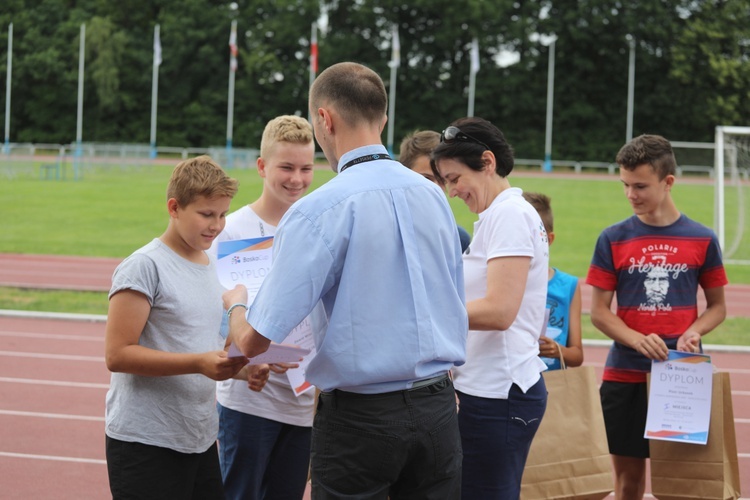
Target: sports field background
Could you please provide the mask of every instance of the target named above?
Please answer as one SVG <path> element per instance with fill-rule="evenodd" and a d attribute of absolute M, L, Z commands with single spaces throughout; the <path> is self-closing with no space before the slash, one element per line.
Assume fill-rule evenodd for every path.
<path fill-rule="evenodd" d="M 0 240 L 0 253 L 51 254 L 123 258 L 164 231 L 168 220 L 166 210 L 166 186 L 174 164 L 122 168 L 114 167 L 87 169 L 79 180 L 44 180 L 30 175 L 0 181 L 0 212 L 3 218 L 3 236 Z M 632 214 L 617 175 L 594 176 L 582 174 L 549 175 L 520 170 L 509 176 L 511 184 L 527 191 L 539 191 L 551 196 L 555 220 L 556 241 L 551 248 L 551 264 L 579 277 L 585 277 L 597 237 L 603 228 Z M 11 289 L 0 289 L 0 308 L 98 313 L 106 312 L 106 294 L 65 292 L 28 292 Z M 679 208 L 691 218 L 710 226 L 713 220 L 713 185 L 709 180 L 678 179 L 673 195 Z M 232 169 L 229 173 L 240 181 L 239 193 L 232 202 L 231 211 L 253 200 L 261 193 L 262 181 L 255 169 Z M 750 327 L 750 319 L 733 318 L 711 335 L 711 343 L 750 345 L 746 333 Z M 476 218 L 459 198 L 449 201 L 460 225 L 472 232 Z M 750 266 L 726 265 L 730 281 L 734 284 L 750 284 Z M 334 173 L 325 167 L 315 171 L 314 189 L 333 177 Z M 599 338 L 588 319 L 584 317 L 584 335 L 590 338 Z"/>
<path fill-rule="evenodd" d="M 118 257 L 123 258 L 152 238 L 162 233 L 167 223 L 165 190 L 173 164 L 125 168 L 111 167 L 86 170 L 79 181 L 41 180 L 35 177 L 4 179 L 0 183 L 0 208 L 3 218 L 3 236 L 0 240 L 0 252 Z M 632 214 L 617 175 L 599 176 L 575 175 L 542 175 L 520 171 L 509 176 L 510 183 L 527 191 L 540 191 L 551 197 L 555 220 L 556 239 L 551 249 L 551 264 L 578 276 L 585 276 L 597 236 L 606 227 Z M 707 178 L 700 182 L 679 178 L 672 192 L 679 208 L 690 217 L 710 227 L 713 223 L 713 185 Z M 239 191 L 232 204 L 232 210 L 257 198 L 262 188 L 262 180 L 255 169 L 232 169 L 229 173 L 240 181 Z M 471 233 L 477 216 L 469 212 L 460 198 L 449 199 L 458 222 Z M 750 266 L 727 265 L 731 283 L 750 284 Z M 313 189 L 333 177 L 333 172 L 325 168 L 316 169 Z"/>

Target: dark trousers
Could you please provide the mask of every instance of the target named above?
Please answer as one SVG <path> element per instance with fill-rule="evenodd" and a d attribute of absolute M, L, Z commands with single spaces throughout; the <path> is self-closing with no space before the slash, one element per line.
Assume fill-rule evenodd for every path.
<path fill-rule="evenodd" d="M 219 435 L 219 458 L 227 500 L 298 500 L 302 499 L 306 487 L 309 467 L 311 428 L 291 425 L 229 409 L 217 403 L 220 424 Z"/>
<path fill-rule="evenodd" d="M 456 413 L 455 394 L 451 380 L 447 376 L 437 382 L 421 388 L 373 395 L 364 395 L 335 391 L 320 394 L 313 430 L 311 462 L 312 472 L 312 499 L 317 500 L 339 499 L 376 500 L 428 499 L 443 500 L 460 499 L 460 489 L 462 453 Z"/>
<path fill-rule="evenodd" d="M 519 498 L 521 481 L 530 446 L 546 409 L 547 392 L 544 380 L 541 376 L 539 381 L 525 393 L 514 383 L 506 399 L 492 399 L 473 396 L 459 392 L 460 407 L 459 414 L 459 423 L 464 453 L 462 495 L 466 500 L 513 500 Z"/>
<path fill-rule="evenodd" d="M 111 492 L 114 500 L 145 500 L 149 499 L 158 500 L 168 499 L 181 500 L 224 500 L 224 493 L 219 466 L 217 447 L 215 443 L 205 452 L 192 454 L 178 452 L 170 449 L 133 442 L 124 442 L 106 436 L 106 458 Z"/>

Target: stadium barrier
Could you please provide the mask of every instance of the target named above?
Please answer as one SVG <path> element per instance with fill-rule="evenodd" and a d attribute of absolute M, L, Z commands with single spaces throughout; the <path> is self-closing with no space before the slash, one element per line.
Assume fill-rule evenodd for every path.
<path fill-rule="evenodd" d="M 87 169 L 114 167 L 125 168 L 150 166 L 156 164 L 169 164 L 198 155 L 207 154 L 227 169 L 240 168 L 255 168 L 259 150 L 246 148 L 206 147 L 182 147 L 160 146 L 155 148 L 157 154 L 154 159 L 152 148 L 146 144 L 82 143 L 79 149 L 73 144 L 12 143 L 4 147 L 0 157 L 0 177 L 8 178 L 37 176 L 43 180 L 65 180 L 70 176 L 75 180 L 81 177 Z M 578 174 L 588 171 L 604 171 L 611 176 L 617 172 L 617 166 L 614 162 L 552 160 L 553 171 L 572 171 Z M 714 169 L 712 165 L 690 165 L 678 165 L 677 176 L 696 175 L 714 178 Z M 517 158 L 514 163 L 519 167 L 543 171 L 544 160 Z M 742 168 L 739 173 L 744 180 L 750 180 L 750 168 Z M 316 161 L 325 162 L 325 156 L 320 152 L 316 152 Z"/>
<path fill-rule="evenodd" d="M 0 177 L 11 179 L 18 177 L 38 177 L 42 180 L 79 180 L 87 171 L 97 168 L 136 168 L 149 167 L 155 164 L 173 164 L 177 161 L 202 154 L 208 154 L 226 169 L 243 168 L 254 168 L 259 154 L 258 149 L 215 147 L 202 148 L 178 147 L 157 147 L 155 159 L 151 146 L 144 144 L 124 144 L 102 143 L 61 144 L 12 143 L 5 146 L 0 157 Z"/>

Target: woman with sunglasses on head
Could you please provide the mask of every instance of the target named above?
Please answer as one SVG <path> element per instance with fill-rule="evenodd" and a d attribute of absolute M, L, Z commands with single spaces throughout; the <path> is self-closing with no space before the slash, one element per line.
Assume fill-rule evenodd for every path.
<path fill-rule="evenodd" d="M 512 148 L 498 128 L 482 118 L 464 118 L 456 121 L 441 133 L 441 143 L 432 151 L 431 164 L 434 174 L 445 182 L 450 197 L 459 196 L 479 218 L 475 224 L 473 240 L 463 256 L 469 327 L 466 364 L 453 368 L 454 382 L 460 405 L 459 421 L 463 450 L 462 499 L 518 499 L 522 476 L 529 448 L 546 408 L 547 393 L 541 373 L 546 367 L 539 357 L 539 341 L 545 322 L 549 251 L 546 232 L 537 211 L 522 197 L 522 190 L 511 187 L 507 178 L 514 165 Z"/>

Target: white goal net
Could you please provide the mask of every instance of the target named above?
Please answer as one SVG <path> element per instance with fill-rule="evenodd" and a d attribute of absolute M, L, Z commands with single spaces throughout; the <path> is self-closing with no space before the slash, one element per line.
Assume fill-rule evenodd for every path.
<path fill-rule="evenodd" d="M 749 211 L 750 193 L 750 127 L 728 126 L 717 126 L 715 140 L 715 200 L 714 227 L 722 247 L 725 262 L 730 263 L 750 265 L 750 215 Z"/>

